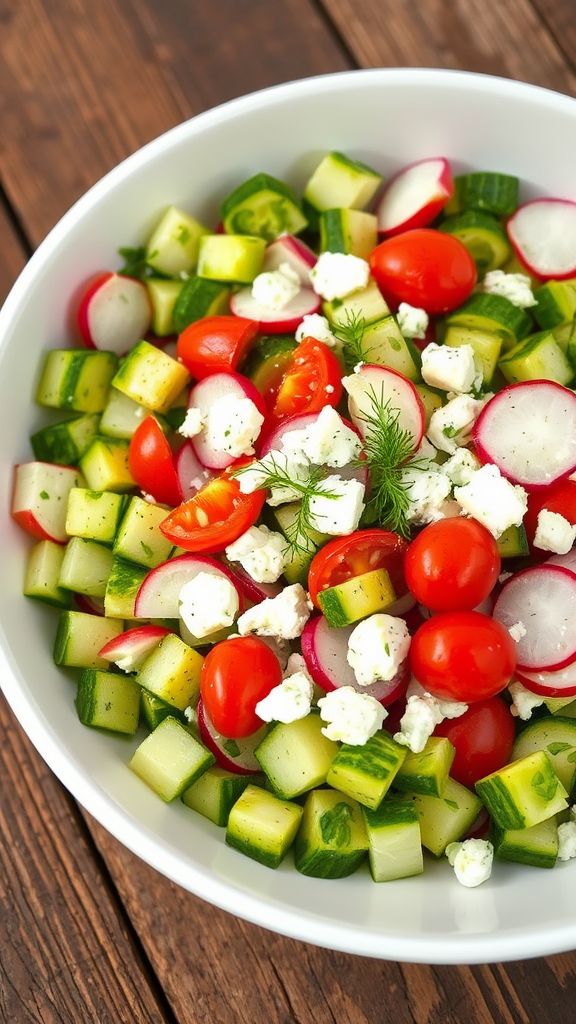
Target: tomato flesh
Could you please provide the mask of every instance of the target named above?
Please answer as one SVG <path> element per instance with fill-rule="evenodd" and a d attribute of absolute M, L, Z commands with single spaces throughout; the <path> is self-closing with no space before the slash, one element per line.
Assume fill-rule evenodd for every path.
<path fill-rule="evenodd" d="M 447 719 L 435 728 L 434 735 L 447 738 L 455 748 L 456 754 L 449 774 L 464 786 L 472 789 L 478 780 L 509 763 L 515 738 L 515 723 L 508 704 L 499 696 L 473 703 L 465 714 L 456 719 Z"/>
<path fill-rule="evenodd" d="M 385 299 L 396 307 L 402 302 L 421 308 L 432 314 L 446 313 L 460 306 L 470 295 L 476 282 L 477 272 L 473 258 L 463 244 L 456 237 L 428 228 L 408 230 L 387 240 L 378 245 L 372 252 L 369 260 L 372 273 Z"/>
<path fill-rule="evenodd" d="M 252 734 L 264 724 L 255 712 L 255 707 L 282 679 L 282 671 L 279 661 L 269 647 L 259 637 L 247 636 L 227 640 L 214 646 L 205 659 L 201 670 L 200 691 L 203 704 L 216 730 L 227 738 L 241 738 Z"/>
<path fill-rule="evenodd" d="M 242 494 L 238 481 L 232 474 L 239 466 L 238 461 L 218 477 L 210 481 L 190 499 L 179 505 L 160 524 L 161 532 L 175 544 L 191 552 L 200 553 L 204 552 L 213 553 L 220 551 L 237 539 L 255 523 L 262 509 L 267 493 L 262 489 L 249 494 Z"/>
<path fill-rule="evenodd" d="M 173 454 L 167 440 L 157 422 L 152 416 L 148 416 L 139 425 L 131 438 L 128 458 L 130 471 L 139 488 L 144 492 L 152 495 L 157 502 L 175 506 L 182 501 L 182 493 L 179 480 L 174 465 Z"/>
<path fill-rule="evenodd" d="M 500 572 L 501 561 L 496 541 L 486 528 L 473 519 L 453 518 L 431 523 L 412 541 L 406 553 L 404 568 L 408 586 L 419 602 L 434 611 L 468 610 L 477 606 L 491 593 Z"/>
<path fill-rule="evenodd" d="M 235 370 L 246 354 L 257 334 L 259 326 L 257 322 L 248 319 L 229 315 L 223 316 L 206 317 L 192 323 L 180 334 L 177 343 L 177 356 L 196 380 L 200 380 L 212 373 Z"/>
<path fill-rule="evenodd" d="M 318 597 L 319 592 L 329 587 L 335 586 L 364 573 L 380 568 L 385 568 L 389 573 L 397 598 L 401 597 L 408 592 L 403 569 L 404 556 L 408 546 L 407 542 L 396 533 L 378 528 L 357 531 L 347 536 L 335 538 L 322 547 L 312 560 L 309 571 L 308 586 L 312 602 L 319 608 Z"/>
<path fill-rule="evenodd" d="M 342 394 L 342 373 L 339 361 L 326 345 L 312 337 L 304 339 L 293 352 L 277 392 L 273 410 L 273 417 L 277 421 L 289 416 L 319 412 L 327 405 L 335 407 L 339 404 Z"/>

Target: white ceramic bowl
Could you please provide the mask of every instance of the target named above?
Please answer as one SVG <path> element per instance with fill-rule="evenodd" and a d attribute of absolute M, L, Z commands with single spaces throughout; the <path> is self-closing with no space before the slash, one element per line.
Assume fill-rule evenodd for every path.
<path fill-rule="evenodd" d="M 2 539 L 3 584 L 0 593 L 0 676 L 7 698 L 28 735 L 54 772 L 88 811 L 126 846 L 161 872 L 204 899 L 263 926 L 300 939 L 354 953 L 399 960 L 431 962 L 481 962 L 533 956 L 576 947 L 575 866 L 568 864 L 549 872 L 497 864 L 491 882 L 474 891 L 461 888 L 446 864 L 427 863 L 423 877 L 376 886 L 363 870 L 345 881 L 319 881 L 298 875 L 288 858 L 276 873 L 226 848 L 221 831 L 180 804 L 166 806 L 125 767 L 134 743 L 83 728 L 76 718 L 71 681 L 51 663 L 55 615 L 20 596 L 26 539 L 10 518 L 8 508 L 13 463 L 30 458 L 28 435 L 43 419 L 31 400 L 42 352 L 65 341 L 68 299 L 78 284 L 95 269 L 116 265 L 117 245 L 140 243 L 162 207 L 172 201 L 215 223 L 219 198 L 250 174 L 263 168 L 300 187 L 324 151 L 338 148 L 387 172 L 419 157 L 444 154 L 461 166 L 510 172 L 522 178 L 524 194 L 547 193 L 576 198 L 576 101 L 516 82 L 456 72 L 395 69 L 353 72 L 287 84 L 228 103 L 170 131 L 129 158 L 89 191 L 54 228 L 19 278 L 0 316 L 0 535 Z"/>

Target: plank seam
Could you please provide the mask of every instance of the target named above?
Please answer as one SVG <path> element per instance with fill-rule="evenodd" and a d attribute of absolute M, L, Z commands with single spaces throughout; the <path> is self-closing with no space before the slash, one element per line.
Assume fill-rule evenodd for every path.
<path fill-rule="evenodd" d="M 557 34 L 553 26 L 549 21 L 545 13 L 541 11 L 539 5 L 532 0 L 528 0 L 535 16 L 554 44 L 559 54 L 562 58 L 569 70 L 575 72 L 576 70 L 576 61 L 574 61 L 569 52 L 564 46 L 561 39 Z"/>
<path fill-rule="evenodd" d="M 3 184 L 0 181 L 0 205 L 4 206 L 4 211 L 12 229 L 25 253 L 28 259 L 33 253 L 34 248 L 28 236 L 22 220 L 8 194 Z"/>
<path fill-rule="evenodd" d="M 310 0 L 310 6 L 316 11 L 319 18 L 333 37 L 334 41 L 339 47 L 344 57 L 351 65 L 353 69 L 359 69 L 361 66 L 352 47 L 349 43 L 336 22 L 322 0 Z"/>

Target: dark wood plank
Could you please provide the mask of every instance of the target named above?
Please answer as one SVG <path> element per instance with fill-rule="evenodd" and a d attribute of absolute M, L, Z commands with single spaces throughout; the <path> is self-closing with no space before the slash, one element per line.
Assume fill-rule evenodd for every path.
<path fill-rule="evenodd" d="M 3 208 L 0 200 L 0 304 L 3 302 L 16 276 L 22 268 L 26 260 L 26 255 L 18 240 L 16 232 L 7 214 Z"/>
<path fill-rule="evenodd" d="M 532 0 L 532 4 L 547 28 L 553 36 L 559 49 L 562 53 L 567 64 L 576 69 L 576 11 L 573 0 Z"/>

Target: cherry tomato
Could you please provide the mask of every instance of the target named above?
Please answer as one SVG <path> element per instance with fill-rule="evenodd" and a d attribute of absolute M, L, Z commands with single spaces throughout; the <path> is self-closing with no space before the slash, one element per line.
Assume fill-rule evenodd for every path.
<path fill-rule="evenodd" d="M 379 568 L 384 568 L 388 571 L 397 597 L 403 596 L 408 590 L 404 577 L 403 562 L 408 543 L 396 533 L 378 528 L 357 531 L 347 536 L 338 537 L 328 543 L 314 556 L 309 569 L 308 587 L 312 602 L 319 608 L 318 593 L 328 587 L 334 586 L 354 577 Z"/>
<path fill-rule="evenodd" d="M 201 673 L 200 689 L 203 704 L 216 730 L 227 738 L 240 738 L 250 735 L 262 726 L 262 721 L 255 713 L 256 704 L 266 696 L 282 679 L 282 670 L 278 659 L 267 645 L 259 637 L 247 636 L 227 640 L 214 646 L 205 658 Z"/>
<path fill-rule="evenodd" d="M 474 260 L 463 244 L 456 237 L 428 228 L 407 231 L 384 241 L 372 251 L 369 260 L 372 273 L 385 299 L 395 306 L 405 302 L 434 314 L 441 314 L 457 308 L 469 297 L 476 282 L 477 275 Z"/>
<path fill-rule="evenodd" d="M 528 509 L 524 521 L 529 542 L 532 546 L 537 527 L 538 514 L 543 509 L 558 513 L 568 520 L 572 525 L 576 525 L 576 481 L 565 479 L 541 490 L 528 494 Z M 537 547 L 535 551 L 541 551 Z"/>
<path fill-rule="evenodd" d="M 470 703 L 493 696 L 505 688 L 513 674 L 516 663 L 515 644 L 507 630 L 498 621 L 475 611 L 454 611 L 441 613 L 432 617 L 417 630 L 412 640 L 410 651 L 410 661 L 412 672 L 424 688 L 439 699 Z"/>
<path fill-rule="evenodd" d="M 294 351 L 277 393 L 272 416 L 277 420 L 294 415 L 320 412 L 326 405 L 337 406 L 342 396 L 342 371 L 339 361 L 326 345 L 313 338 L 305 338 Z"/>
<path fill-rule="evenodd" d="M 481 700 L 473 704 L 465 714 L 456 719 L 445 719 L 435 730 L 434 735 L 447 738 L 456 749 L 456 755 L 449 774 L 463 785 L 470 788 L 480 779 L 504 766 L 510 761 L 515 735 L 515 724 L 509 706 L 502 698 L 496 696 L 485 700 Z"/>
<path fill-rule="evenodd" d="M 431 523 L 412 541 L 406 553 L 404 568 L 408 587 L 420 603 L 435 611 L 447 611 L 473 609 L 487 597 L 496 583 L 500 571 L 501 561 L 496 542 L 488 530 L 474 519 L 452 518 Z"/>
<path fill-rule="evenodd" d="M 152 495 L 157 502 L 175 506 L 182 501 L 182 493 L 178 477 L 174 465 L 171 448 L 157 422 L 152 416 L 148 416 L 139 425 L 131 438 L 128 458 L 130 471 L 140 489 Z"/>
<path fill-rule="evenodd" d="M 249 494 L 242 494 L 237 480 L 231 474 L 240 465 L 238 460 L 233 466 L 226 470 L 217 478 L 208 482 L 196 495 L 178 506 L 160 524 L 161 532 L 176 545 L 195 553 L 220 551 L 237 539 L 257 521 L 267 493 L 262 489 Z"/>
<path fill-rule="evenodd" d="M 258 331 L 258 323 L 248 319 L 230 315 L 206 317 L 192 323 L 180 334 L 177 344 L 177 356 L 195 379 L 199 380 L 215 372 L 235 370 L 246 354 Z"/>

